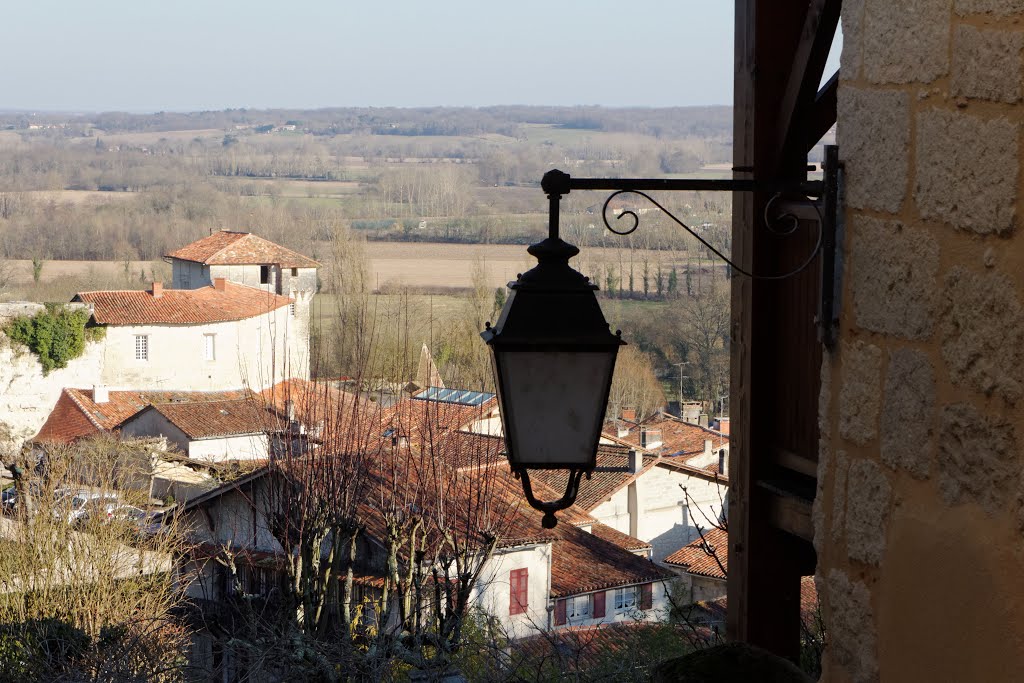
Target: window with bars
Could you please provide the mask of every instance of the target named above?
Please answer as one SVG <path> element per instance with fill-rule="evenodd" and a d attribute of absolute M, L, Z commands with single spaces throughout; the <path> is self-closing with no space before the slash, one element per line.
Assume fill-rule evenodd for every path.
<path fill-rule="evenodd" d="M 216 334 L 203 334 L 203 350 L 204 360 L 209 361 L 214 361 L 216 356 L 215 342 Z"/>
<path fill-rule="evenodd" d="M 509 615 L 515 615 L 525 613 L 528 607 L 528 568 L 510 570 L 509 578 L 510 586 L 510 602 Z"/>
<path fill-rule="evenodd" d="M 141 361 L 149 361 L 149 335 L 135 335 L 135 359 Z"/>

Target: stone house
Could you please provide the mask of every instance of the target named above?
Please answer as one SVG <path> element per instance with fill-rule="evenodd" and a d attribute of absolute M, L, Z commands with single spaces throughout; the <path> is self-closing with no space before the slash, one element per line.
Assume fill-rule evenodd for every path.
<path fill-rule="evenodd" d="M 581 481 L 576 505 L 610 528 L 651 544 L 653 561 L 662 562 L 666 556 L 698 537 L 698 527 L 706 530 L 723 518 L 728 502 L 728 479 L 712 470 L 694 466 L 682 458 L 657 456 L 619 443 L 599 444 L 597 459 L 598 471 Z M 566 473 L 556 470 L 535 472 L 531 477 L 543 482 L 554 491 L 565 491 Z M 603 440 L 611 442 L 616 440 L 606 434 Z"/>
<path fill-rule="evenodd" d="M 660 411 L 640 421 L 635 421 L 635 412 L 624 410 L 619 419 L 605 424 L 605 441 L 623 443 L 666 457 L 680 458 L 692 466 L 709 469 L 727 475 L 729 449 L 728 418 L 719 418 L 717 424 L 723 432 Z"/>
<path fill-rule="evenodd" d="M 695 540 L 666 557 L 663 563 L 678 573 L 682 579 L 674 586 L 673 598 L 681 605 L 712 601 L 725 596 L 727 591 L 726 583 L 728 567 L 728 532 L 720 527 L 712 527 L 704 532 Z"/>

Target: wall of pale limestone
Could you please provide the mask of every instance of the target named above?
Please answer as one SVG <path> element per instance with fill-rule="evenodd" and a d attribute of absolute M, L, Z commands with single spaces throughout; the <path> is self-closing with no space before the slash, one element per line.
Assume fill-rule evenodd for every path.
<path fill-rule="evenodd" d="M 934 680 L 1011 680 L 1024 668 L 1024 490 L 1021 470 L 1024 410 L 1024 237 L 1019 235 L 1024 191 L 1020 169 L 1024 54 L 1024 0 L 844 0 L 838 140 L 845 167 L 845 254 L 840 345 L 824 362 L 821 413 L 822 451 L 815 519 L 820 584 L 831 644 L 824 680 L 842 682 Z"/>

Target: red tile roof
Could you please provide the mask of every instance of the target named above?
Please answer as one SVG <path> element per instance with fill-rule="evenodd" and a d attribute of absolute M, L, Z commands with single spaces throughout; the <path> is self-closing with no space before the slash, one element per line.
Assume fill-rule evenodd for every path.
<path fill-rule="evenodd" d="M 164 289 L 161 296 L 154 297 L 151 291 L 137 290 L 123 290 L 79 292 L 73 300 L 93 304 L 95 321 L 100 324 L 119 325 L 164 324 L 199 324 L 240 320 L 257 316 L 290 304 L 293 300 L 262 290 L 227 282 L 223 291 L 211 286 L 187 290 Z"/>
<path fill-rule="evenodd" d="M 553 530 L 558 535 L 552 551 L 551 570 L 551 597 L 561 597 L 617 587 L 670 579 L 674 573 L 658 565 L 596 535 L 587 532 L 563 521 Z"/>
<path fill-rule="evenodd" d="M 621 437 L 616 437 L 618 441 L 640 447 L 642 429 L 652 429 L 661 430 L 662 445 L 653 451 L 665 456 L 683 456 L 704 453 L 704 440 L 710 440 L 714 449 L 718 449 L 729 444 L 729 436 L 704 427 L 688 423 L 676 417 L 663 413 L 657 413 L 640 423 L 636 423 L 620 420 L 619 423 L 629 428 L 629 434 Z M 617 425 L 613 422 L 605 424 L 605 431 L 610 435 L 617 435 Z"/>
<path fill-rule="evenodd" d="M 221 230 L 166 255 L 168 257 L 211 265 L 243 265 L 274 264 L 289 268 L 317 268 L 320 264 L 305 256 L 247 232 Z"/>
<path fill-rule="evenodd" d="M 584 477 L 581 481 L 576 504 L 589 511 L 611 498 L 613 494 L 631 482 L 638 476 L 627 472 L 617 472 L 597 471 L 592 473 L 590 479 Z M 628 466 L 629 448 L 621 445 L 599 444 L 597 454 L 597 467 L 624 468 Z M 565 470 L 540 470 L 531 474 L 531 480 L 536 479 L 542 481 L 554 490 L 565 491 L 568 474 Z M 659 458 L 643 453 L 642 473 L 654 466 Z"/>
<path fill-rule="evenodd" d="M 260 401 L 249 399 L 242 400 L 155 404 L 146 409 L 158 412 L 191 439 L 202 439 L 237 435 L 258 434 L 270 431 L 281 431 L 287 427 L 286 423 Z"/>
<path fill-rule="evenodd" d="M 33 440 L 44 443 L 69 443 L 83 437 L 90 436 L 102 431 L 110 431 L 127 419 L 152 404 L 236 400 L 244 397 L 246 393 L 241 391 L 215 392 L 109 391 L 108 402 L 94 403 L 92 390 L 67 388 L 62 391 L 55 407 Z"/>
<path fill-rule="evenodd" d="M 664 559 L 664 563 L 685 569 L 689 573 L 714 578 L 725 579 L 728 568 L 728 535 L 726 531 L 715 527 L 703 532 L 703 538 L 699 537 L 679 550 Z"/>
<path fill-rule="evenodd" d="M 420 444 L 427 442 L 437 443 L 440 435 L 464 429 L 476 421 L 490 415 L 497 407 L 497 398 L 491 398 L 478 406 L 465 405 L 440 401 L 406 398 L 392 406 L 383 414 L 385 429 L 390 428 L 396 429 L 399 435 L 409 438 L 411 443 Z"/>
<path fill-rule="evenodd" d="M 631 552 L 641 550 L 650 550 L 652 545 L 639 539 L 617 530 L 600 522 L 592 524 L 591 533 L 596 536 Z"/>

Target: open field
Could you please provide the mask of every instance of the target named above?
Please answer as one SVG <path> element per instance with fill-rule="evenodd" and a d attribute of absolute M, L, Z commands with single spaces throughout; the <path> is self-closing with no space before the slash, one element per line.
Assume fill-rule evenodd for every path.
<path fill-rule="evenodd" d="M 536 263 L 523 245 L 490 245 L 443 243 L 376 242 L 365 242 L 371 286 L 377 291 L 393 291 L 404 288 L 435 291 L 466 289 L 473 285 L 474 272 L 482 269 L 488 287 L 500 287 Z M 25 260 L 9 261 L 12 268 L 12 287 L 18 297 L 47 300 L 61 300 L 83 289 L 144 287 L 153 276 L 169 279 L 169 266 L 163 262 L 131 261 L 126 279 L 124 261 L 69 261 L 49 260 L 44 262 L 39 287 L 33 286 L 31 261 Z M 650 251 L 637 249 L 632 252 L 635 276 L 634 290 L 641 291 L 641 271 L 644 258 L 653 264 L 660 262 L 665 272 L 674 265 L 681 269 L 689 263 L 697 265 L 698 259 L 677 251 Z M 573 265 L 588 272 L 597 264 L 608 264 L 628 269 L 630 254 L 628 249 L 586 247 Z M 705 258 L 699 262 L 705 269 L 712 266 Z M 146 283 L 139 276 L 144 270 Z"/>

